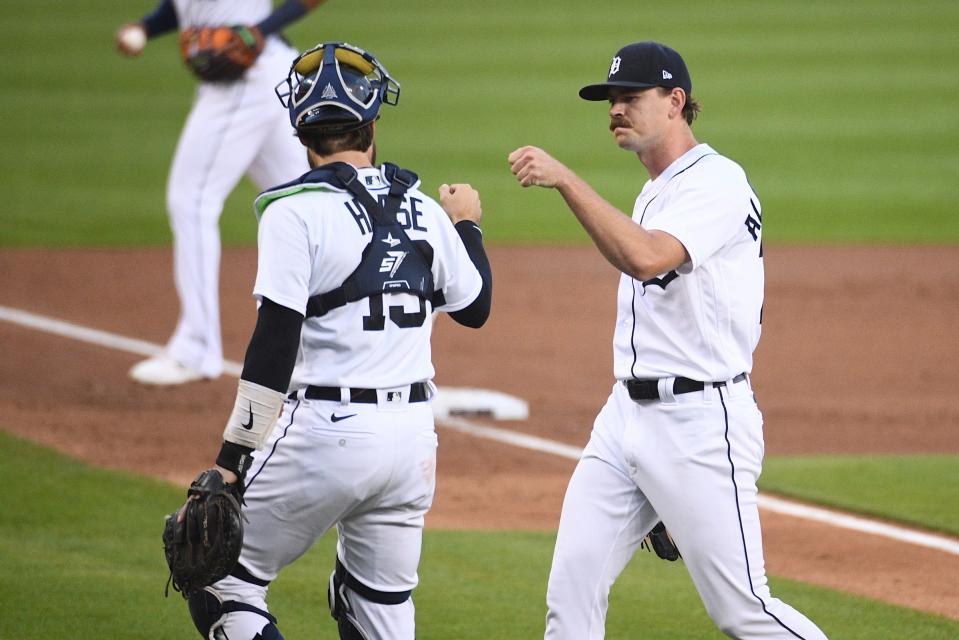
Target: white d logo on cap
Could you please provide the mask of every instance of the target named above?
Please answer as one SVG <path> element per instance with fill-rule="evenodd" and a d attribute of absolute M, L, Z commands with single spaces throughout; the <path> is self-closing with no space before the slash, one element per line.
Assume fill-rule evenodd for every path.
<path fill-rule="evenodd" d="M 611 77 L 619 71 L 621 63 L 621 59 L 619 56 L 615 56 L 612 61 L 609 72 L 608 77 Z"/>

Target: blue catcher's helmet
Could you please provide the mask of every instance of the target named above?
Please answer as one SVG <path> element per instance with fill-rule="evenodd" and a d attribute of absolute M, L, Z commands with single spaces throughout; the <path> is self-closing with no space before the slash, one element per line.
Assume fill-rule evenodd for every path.
<path fill-rule="evenodd" d="M 397 105 L 401 86 L 388 73 L 384 66 L 365 50 L 343 42 L 329 42 L 320 44 L 304 52 L 293 62 L 288 77 L 277 85 L 276 92 L 282 104 L 288 109 L 291 123 L 297 132 L 342 133 L 358 129 L 377 119 L 381 103 Z"/>

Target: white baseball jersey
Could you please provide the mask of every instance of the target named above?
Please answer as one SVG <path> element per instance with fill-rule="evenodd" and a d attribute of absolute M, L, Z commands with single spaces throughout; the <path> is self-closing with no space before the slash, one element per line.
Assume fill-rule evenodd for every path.
<path fill-rule="evenodd" d="M 359 264 L 363 250 L 372 237 L 369 217 L 349 193 L 331 187 L 327 189 L 303 191 L 280 199 L 268 205 L 260 220 L 258 273 L 253 294 L 259 299 L 266 298 L 305 315 L 308 298 L 338 288 Z M 427 312 L 421 326 L 401 327 L 387 319 L 380 330 L 364 330 L 364 318 L 378 312 L 367 298 L 332 310 L 320 317 L 306 317 L 301 334 L 301 343 L 290 389 L 311 385 L 341 387 L 388 388 L 433 378 L 430 343 L 432 314 Z M 419 182 L 405 196 L 398 218 L 411 240 L 426 240 L 433 249 L 432 271 L 435 289 L 443 291 L 446 302 L 437 311 L 458 311 L 474 301 L 482 288 L 482 281 L 451 221 L 439 205 L 417 189 Z M 419 297 L 406 293 L 383 294 L 382 312 L 389 316 L 390 307 L 399 307 L 413 315 L 421 309 Z M 359 178 L 373 196 L 385 195 L 389 188 L 379 168 L 358 169 Z"/>
<path fill-rule="evenodd" d="M 173 0 L 181 30 L 193 27 L 214 26 L 249 25 L 255 24 L 266 18 L 272 11 L 272 0 Z"/>
<path fill-rule="evenodd" d="M 761 254 L 761 207 L 740 165 L 720 155 L 706 144 L 700 144 L 677 159 L 659 177 L 646 183 L 636 201 L 632 218 L 646 229 L 666 231 L 682 243 L 691 259 L 676 270 L 642 283 L 624 274 L 619 282 L 617 322 L 614 337 L 614 374 L 618 380 L 633 378 L 650 379 L 677 376 L 706 381 L 728 380 L 743 372 L 751 372 L 753 352 L 759 340 L 764 276 Z"/>

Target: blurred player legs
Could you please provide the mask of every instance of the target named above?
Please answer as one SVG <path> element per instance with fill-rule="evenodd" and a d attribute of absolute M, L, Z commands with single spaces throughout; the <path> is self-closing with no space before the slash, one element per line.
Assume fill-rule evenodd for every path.
<path fill-rule="evenodd" d="M 220 254 L 219 219 L 225 200 L 244 174 L 248 174 L 260 190 L 285 182 L 309 169 L 303 148 L 289 132 L 285 112 L 276 107 L 274 93 L 266 81 L 285 72 L 289 63 L 287 47 L 279 45 L 267 49 L 261 57 L 261 62 L 245 81 L 229 84 L 202 83 L 198 88 L 195 102 L 179 139 L 167 186 L 167 203 L 174 240 L 174 276 L 180 303 L 180 314 L 176 329 L 163 354 L 135 366 L 131 371 L 133 379 L 150 384 L 175 384 L 203 378 L 215 378 L 222 372 L 223 362 L 219 312 L 219 276 Z"/>

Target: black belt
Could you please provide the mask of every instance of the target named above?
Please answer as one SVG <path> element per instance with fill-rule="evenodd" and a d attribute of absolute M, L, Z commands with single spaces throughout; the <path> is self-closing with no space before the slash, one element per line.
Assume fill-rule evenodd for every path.
<path fill-rule="evenodd" d="M 659 381 L 654 379 L 629 379 L 624 382 L 631 400 L 659 400 L 660 396 L 658 388 Z M 673 385 L 673 394 L 676 395 L 705 390 L 706 383 L 683 377 L 675 377 Z M 741 373 L 732 379 L 733 384 L 746 380 L 746 373 Z M 726 381 L 708 383 L 715 388 L 721 388 L 726 386 Z"/>
<path fill-rule="evenodd" d="M 310 386 L 304 390 L 303 397 L 310 400 L 316 400 L 341 401 L 341 389 L 337 387 Z M 349 403 L 365 403 L 376 404 L 378 400 L 378 393 L 376 389 L 358 388 L 350 388 L 349 393 Z M 426 401 L 429 396 L 427 383 L 420 382 L 411 384 L 407 401 L 413 403 Z M 402 394 L 402 391 L 387 391 L 387 401 L 402 399 L 400 398 L 391 398 L 389 394 Z M 296 399 L 297 391 L 290 394 L 290 399 Z"/>

